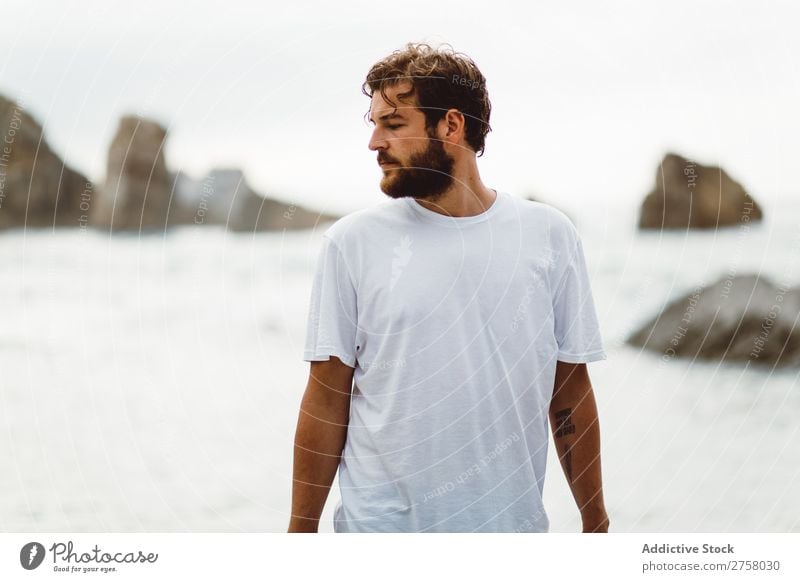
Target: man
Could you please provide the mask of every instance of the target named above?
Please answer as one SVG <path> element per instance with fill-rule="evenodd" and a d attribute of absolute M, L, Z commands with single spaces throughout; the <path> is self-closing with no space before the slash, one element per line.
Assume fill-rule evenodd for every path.
<path fill-rule="evenodd" d="M 447 49 L 412 43 L 373 66 L 362 89 L 371 100 L 370 119 L 375 126 L 369 145 L 382 169 L 381 189 L 390 199 L 342 218 L 325 232 L 312 292 L 304 356 L 312 364 L 296 431 L 290 532 L 315 532 L 337 468 L 342 500 L 335 510 L 334 529 L 339 532 L 546 532 L 550 526 L 542 501 L 550 421 L 559 458 L 582 517 L 584 532 L 606 532 L 609 524 L 602 495 L 599 424 L 586 362 L 605 359 L 580 239 L 572 224 L 560 210 L 486 187 L 480 178 L 475 157 L 483 153 L 491 109 L 484 78 L 471 58 Z"/>

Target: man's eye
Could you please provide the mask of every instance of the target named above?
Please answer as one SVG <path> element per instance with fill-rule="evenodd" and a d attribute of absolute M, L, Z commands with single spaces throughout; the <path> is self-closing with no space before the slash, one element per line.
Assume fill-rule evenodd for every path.
<path fill-rule="evenodd" d="M 390 124 L 386 126 L 390 129 L 395 129 L 399 128 L 403 126 L 403 124 Z"/>

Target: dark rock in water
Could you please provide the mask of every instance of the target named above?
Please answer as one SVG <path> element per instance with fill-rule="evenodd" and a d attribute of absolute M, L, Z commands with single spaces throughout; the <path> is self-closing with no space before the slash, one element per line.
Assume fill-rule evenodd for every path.
<path fill-rule="evenodd" d="M 91 219 L 94 226 L 119 230 L 163 229 L 168 223 L 172 182 L 164 157 L 164 148 L 167 135 L 166 129 L 156 122 L 135 116 L 123 116 L 109 149 L 105 182 L 93 206 Z"/>
<path fill-rule="evenodd" d="M 672 153 L 666 155 L 657 170 L 654 188 L 645 198 L 640 208 L 639 229 L 662 229 L 713 228 L 760 220 L 763 216 L 761 208 L 748 194 L 741 185 L 720 168 L 712 166 L 705 166 Z"/>
<path fill-rule="evenodd" d="M 288 203 L 264 197 L 254 191 L 248 184 L 242 171 L 238 169 L 215 169 L 200 181 L 195 181 L 180 172 L 175 178 L 175 190 L 180 207 L 179 214 L 180 222 L 186 224 L 206 224 L 223 225 L 234 231 L 254 231 L 310 228 L 320 223 L 336 220 L 337 216 L 319 213 Z"/>
<path fill-rule="evenodd" d="M 750 361 L 754 364 L 787 366 L 800 364 L 800 287 L 777 286 L 762 277 L 755 275 L 745 275 L 729 278 L 724 278 L 707 287 L 697 287 L 690 293 L 673 302 L 656 318 L 646 324 L 626 340 L 632 345 L 662 353 L 662 358 L 681 357 L 733 361 Z"/>
<path fill-rule="evenodd" d="M 238 220 L 229 224 L 229 228 L 236 231 L 255 231 L 311 228 L 323 223 L 336 220 L 337 216 L 309 210 L 303 207 L 269 198 L 251 192 L 251 194 L 243 197 L 240 204 Z"/>
<path fill-rule="evenodd" d="M 0 228 L 30 227 L 77 226 L 87 224 L 94 186 L 84 176 L 68 167 L 48 146 L 44 138 L 42 127 L 18 104 L 0 95 Z"/>

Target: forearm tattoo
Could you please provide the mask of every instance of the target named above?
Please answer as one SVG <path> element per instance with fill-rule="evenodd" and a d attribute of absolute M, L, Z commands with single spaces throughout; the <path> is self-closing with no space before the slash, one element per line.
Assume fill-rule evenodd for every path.
<path fill-rule="evenodd" d="M 572 408 L 566 408 L 555 412 L 555 425 L 556 429 L 554 434 L 555 438 L 560 438 L 575 433 L 576 428 L 572 421 L 571 416 Z M 565 472 L 569 483 L 573 484 L 572 458 L 571 445 L 565 442 L 561 448 L 562 452 L 561 457 L 563 461 Z"/>
<path fill-rule="evenodd" d="M 572 422 L 571 417 L 572 408 L 565 408 L 555 413 L 555 418 L 556 430 L 554 436 L 557 438 L 575 433 L 575 426 Z"/>

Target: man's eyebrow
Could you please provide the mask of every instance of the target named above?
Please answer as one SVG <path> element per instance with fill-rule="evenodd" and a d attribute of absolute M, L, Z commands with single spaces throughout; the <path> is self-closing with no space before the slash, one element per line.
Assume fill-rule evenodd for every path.
<path fill-rule="evenodd" d="M 397 112 L 396 108 L 393 112 L 385 114 L 379 117 L 379 120 L 382 121 L 398 117 L 400 118 L 404 118 L 402 114 Z M 372 119 L 371 115 L 369 118 L 369 122 L 373 123 L 374 125 L 375 121 Z"/>

